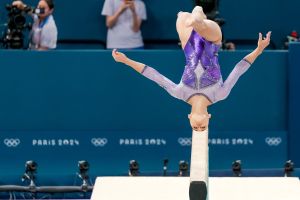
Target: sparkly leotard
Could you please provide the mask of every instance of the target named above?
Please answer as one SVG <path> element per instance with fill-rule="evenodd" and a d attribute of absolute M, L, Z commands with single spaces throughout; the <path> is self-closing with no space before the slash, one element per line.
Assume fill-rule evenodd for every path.
<path fill-rule="evenodd" d="M 206 40 L 196 32 L 193 30 L 189 39 L 184 49 L 184 53 L 186 58 L 186 65 L 179 85 L 174 83 L 154 69 L 148 66 L 145 67 L 142 73 L 144 76 L 154 81 L 166 90 L 170 94 L 174 97 L 187 102 L 193 95 L 203 95 L 210 101 L 213 103 L 225 99 L 228 95 L 240 76 L 247 71 L 251 64 L 245 59 L 241 60 L 234 68 L 224 83 L 223 82 L 219 64 L 218 61 L 218 51 L 220 46 Z"/>

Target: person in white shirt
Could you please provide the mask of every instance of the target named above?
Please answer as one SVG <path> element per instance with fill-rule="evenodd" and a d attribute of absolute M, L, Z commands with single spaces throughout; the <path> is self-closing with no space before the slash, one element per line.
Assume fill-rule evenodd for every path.
<path fill-rule="evenodd" d="M 110 49 L 116 48 L 121 49 L 143 49 L 144 45 L 142 35 L 140 28 L 141 28 L 142 21 L 147 19 L 146 8 L 144 2 L 140 0 L 105 0 L 104 5 L 102 11 L 102 15 L 106 16 L 106 25 L 108 29 L 107 36 L 107 48 Z"/>
<path fill-rule="evenodd" d="M 33 21 L 34 21 L 30 35 L 30 43 L 29 47 L 30 49 L 39 50 L 45 50 L 54 49 L 56 48 L 57 38 L 57 28 L 53 17 L 52 14 L 54 10 L 54 5 L 53 0 L 40 0 L 37 6 L 39 13 L 32 12 Z M 20 9 L 24 9 L 28 6 L 23 3 L 24 2 L 17 0 L 19 1 L 14 1 L 12 5 L 17 7 Z"/>

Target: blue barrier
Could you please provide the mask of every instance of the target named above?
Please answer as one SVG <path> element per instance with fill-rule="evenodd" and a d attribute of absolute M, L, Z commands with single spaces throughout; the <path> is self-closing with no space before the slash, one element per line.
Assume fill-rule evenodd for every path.
<path fill-rule="evenodd" d="M 162 159 L 166 158 L 170 159 L 170 170 L 177 170 L 179 160 L 190 160 L 190 127 L 187 117 L 190 109 L 188 105 L 171 97 L 160 87 L 123 65 L 116 63 L 112 60 L 110 51 L 90 51 L 52 51 L 44 52 L 22 51 L 0 51 L 0 145 L 2 160 L 0 171 L 12 176 L 21 175 L 24 171 L 23 167 L 26 160 L 36 160 L 40 166 L 39 173 L 48 176 L 72 176 L 77 170 L 77 161 L 85 159 L 91 163 L 91 173 L 100 175 L 126 174 L 129 160 L 134 159 L 141 161 L 142 170 L 146 172 L 162 170 Z M 211 107 L 212 118 L 210 128 L 210 169 L 229 169 L 233 160 L 242 159 L 246 168 L 281 168 L 287 158 L 287 51 L 266 51 L 240 80 L 228 99 Z M 184 64 L 184 56 L 182 51 L 130 51 L 128 55 L 157 69 L 175 82 L 179 82 Z M 224 80 L 238 61 L 250 51 L 237 51 L 235 52 L 220 52 L 220 60 Z"/>
<path fill-rule="evenodd" d="M 11 131 L 1 131 L 0 141 L 4 143 L 0 147 L 1 152 L 6 157 L 2 161 L 2 167 L 6 168 L 6 173 L 13 174 L 17 172 L 21 175 L 25 161 L 32 159 L 39 163 L 40 173 L 53 174 L 65 174 L 70 175 L 75 171 L 79 160 L 88 160 L 91 164 L 91 169 L 94 174 L 103 175 L 116 175 L 128 172 L 128 164 L 130 160 L 136 160 L 140 163 L 141 171 L 148 172 L 161 170 L 164 157 L 170 160 L 169 169 L 173 171 L 178 170 L 178 164 L 180 160 L 185 160 L 189 162 L 190 158 L 191 144 L 191 136 L 189 131 L 108 131 L 50 131 L 46 132 L 42 131 L 19 131 L 15 132 Z M 273 131 L 259 132 L 232 131 L 230 132 L 217 132 L 211 131 L 209 140 L 210 150 L 210 169 L 226 169 L 231 168 L 231 163 L 235 160 L 243 160 L 243 164 L 245 168 L 281 168 L 286 160 L 287 149 L 286 132 Z"/>
<path fill-rule="evenodd" d="M 289 131 L 288 139 L 289 143 L 288 142 L 289 148 L 289 156 L 288 154 L 289 159 L 293 160 L 298 167 L 300 164 L 300 160 L 298 152 L 300 151 L 299 143 L 300 139 L 300 135 L 299 134 L 300 130 L 299 117 L 300 108 L 299 104 L 300 100 L 299 88 L 300 84 L 299 76 L 300 72 L 299 65 L 300 67 L 300 62 L 299 58 L 300 52 L 300 44 L 294 43 L 289 45 L 289 49 L 290 47 L 289 54 L 289 66 L 288 70 L 289 82 L 289 113 L 288 117 L 289 121 L 288 131 Z"/>
<path fill-rule="evenodd" d="M 1 130 L 99 130 L 145 130 L 149 131 L 190 130 L 190 126 L 187 118 L 190 108 L 186 103 L 176 100 L 161 88 L 152 82 L 139 75 L 134 71 L 123 65 L 114 62 L 109 51 L 51 51 L 47 52 L 17 51 L 0 51 L 0 92 L 2 96 L 0 100 L 0 124 Z M 233 89 L 229 98 L 209 108 L 213 118 L 210 129 L 220 131 L 287 131 L 287 51 L 275 52 L 270 51 L 263 54 L 240 80 L 237 86 Z M 128 52 L 129 56 L 146 63 L 155 68 L 178 84 L 183 71 L 184 59 L 183 51 L 173 51 L 136 51 Z M 249 51 L 238 51 L 236 52 L 220 52 L 220 62 L 222 67 L 223 77 L 225 79 L 236 63 L 246 55 Z"/>

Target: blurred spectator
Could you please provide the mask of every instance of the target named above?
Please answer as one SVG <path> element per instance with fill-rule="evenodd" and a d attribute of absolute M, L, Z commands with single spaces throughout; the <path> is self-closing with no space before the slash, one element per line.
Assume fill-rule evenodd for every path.
<path fill-rule="evenodd" d="M 54 4 L 53 0 L 40 0 L 37 6 L 37 9 L 32 9 L 30 13 L 33 18 L 33 24 L 30 35 L 30 42 L 29 47 L 30 49 L 41 50 L 55 49 L 56 48 L 57 38 L 57 28 L 53 17 L 52 14 L 54 10 Z M 16 6 L 20 9 L 28 9 L 28 6 L 26 5 L 21 1 L 14 1 L 12 5 Z"/>
<path fill-rule="evenodd" d="M 234 43 L 232 42 L 223 42 L 222 45 L 222 49 L 224 50 L 228 50 L 232 51 L 236 50 L 236 47 Z"/>
<path fill-rule="evenodd" d="M 140 28 L 143 20 L 147 20 L 146 10 L 144 2 L 140 0 L 105 0 L 102 12 L 102 15 L 106 16 L 106 26 L 108 27 L 107 40 L 107 48 L 110 49 L 116 48 L 121 49 L 143 49 L 144 45 L 142 36 Z"/>
<path fill-rule="evenodd" d="M 287 49 L 288 49 L 289 43 L 294 42 L 300 42 L 300 41 L 297 31 L 293 30 L 290 34 L 291 35 L 288 35 L 284 44 L 284 48 Z"/>
<path fill-rule="evenodd" d="M 215 19 L 217 16 L 219 12 L 218 10 L 219 4 L 219 0 L 194 0 L 196 6 L 200 6 L 202 7 L 205 14 L 206 14 L 207 18 L 215 21 Z"/>

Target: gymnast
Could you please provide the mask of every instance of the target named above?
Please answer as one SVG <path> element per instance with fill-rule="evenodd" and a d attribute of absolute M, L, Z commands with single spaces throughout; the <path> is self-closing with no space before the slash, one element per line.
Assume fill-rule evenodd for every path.
<path fill-rule="evenodd" d="M 223 82 L 218 59 L 218 51 L 221 47 L 222 37 L 221 29 L 216 22 L 207 19 L 203 11 L 202 7 L 196 6 L 191 13 L 187 12 L 179 12 L 177 18 L 176 27 L 186 59 L 186 65 L 180 83 L 176 84 L 151 67 L 139 62 L 130 59 L 123 53 L 119 52 L 115 49 L 111 52 L 115 61 L 123 63 L 129 66 L 146 77 L 155 82 L 165 89 L 168 93 L 174 97 L 184 101 L 191 105 L 191 112 L 188 116 L 192 128 L 196 131 L 203 131 L 207 129 L 211 115 L 207 111 L 208 106 L 226 98 L 241 75 L 245 73 L 250 66 L 270 43 L 271 32 L 268 32 L 264 38 L 260 32 L 256 49 L 246 56 L 237 64 L 229 75 L 225 82 Z"/>

